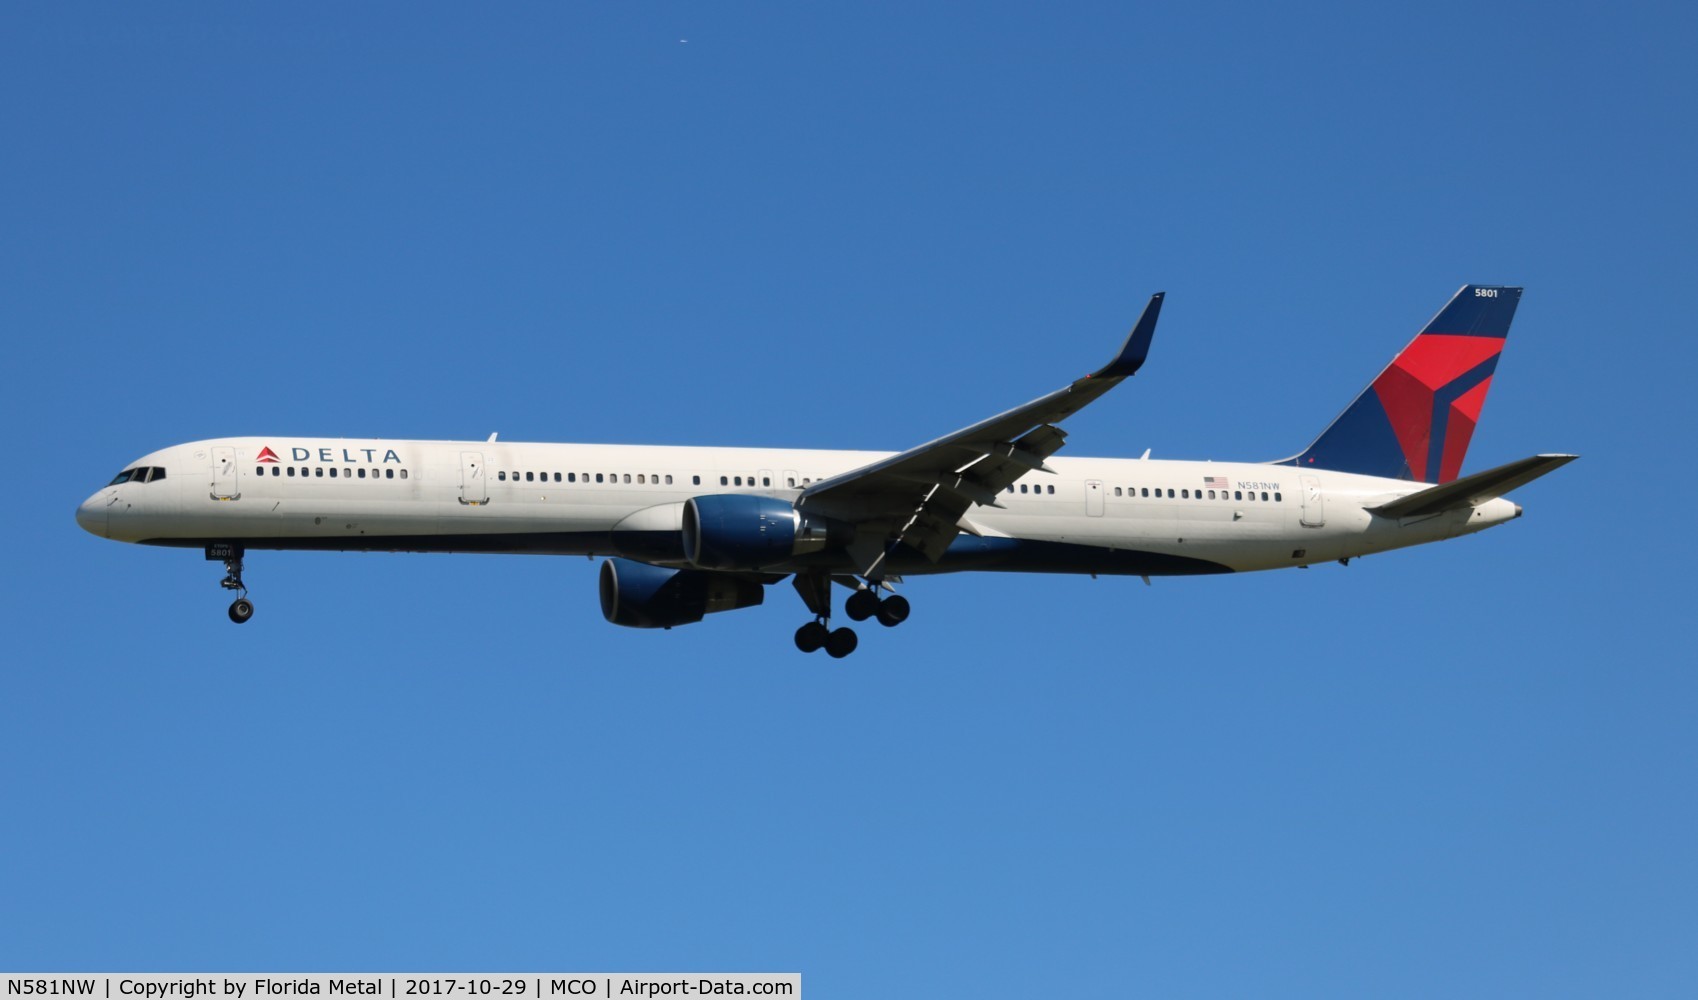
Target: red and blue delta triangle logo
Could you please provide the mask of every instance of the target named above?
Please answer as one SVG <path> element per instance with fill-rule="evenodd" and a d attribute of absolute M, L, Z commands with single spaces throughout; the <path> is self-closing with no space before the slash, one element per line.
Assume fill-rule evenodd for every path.
<path fill-rule="evenodd" d="M 262 463 L 278 463 L 280 460 L 273 450 L 268 446 L 263 446 L 257 457 L 257 462 Z"/>

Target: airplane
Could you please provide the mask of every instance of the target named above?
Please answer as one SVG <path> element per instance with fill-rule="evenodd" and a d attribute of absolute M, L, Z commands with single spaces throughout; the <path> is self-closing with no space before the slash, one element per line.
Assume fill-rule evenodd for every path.
<path fill-rule="evenodd" d="M 1401 352 L 1305 450 L 1282 460 L 1251 463 L 1055 457 L 1068 436 L 1060 424 L 1143 368 L 1166 295 L 1154 294 L 1111 362 L 1042 397 L 900 453 L 848 451 L 501 442 L 239 437 L 176 444 L 137 459 L 78 507 L 76 521 L 95 536 L 142 544 L 203 549 L 207 560 L 225 562 L 224 589 L 238 592 L 227 616 L 242 624 L 255 613 L 242 574 L 248 550 L 530 553 L 602 557 L 598 584 L 602 615 L 616 626 L 666 629 L 763 603 L 766 587 L 789 578 L 811 616 L 794 634 L 796 648 L 842 659 L 859 645 L 853 628 L 831 626 L 833 583 L 848 589 L 842 610 L 852 620 L 899 626 L 912 608 L 894 589 L 908 577 L 968 571 L 1092 574 L 1152 578 L 1306 567 L 1471 534 L 1522 516 L 1522 508 L 1504 495 L 1575 459 L 1575 454 L 1541 454 L 1465 476 L 1460 471 L 1522 290 L 1516 286 L 1464 285 Z"/>

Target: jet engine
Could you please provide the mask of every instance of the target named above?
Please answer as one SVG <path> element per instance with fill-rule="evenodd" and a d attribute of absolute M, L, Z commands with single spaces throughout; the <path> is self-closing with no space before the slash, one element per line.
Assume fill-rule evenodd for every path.
<path fill-rule="evenodd" d="M 609 623 L 634 628 L 665 628 L 698 622 L 707 614 L 760 605 L 764 598 L 764 587 L 758 583 L 704 571 L 669 569 L 621 558 L 609 558 L 600 568 L 599 593 L 603 615 Z"/>
<path fill-rule="evenodd" d="M 781 564 L 793 556 L 820 551 L 832 546 L 845 544 L 854 536 L 852 526 L 800 510 L 784 500 L 750 495 L 713 495 L 692 498 L 684 503 L 682 534 L 685 559 L 700 568 L 754 570 Z"/>

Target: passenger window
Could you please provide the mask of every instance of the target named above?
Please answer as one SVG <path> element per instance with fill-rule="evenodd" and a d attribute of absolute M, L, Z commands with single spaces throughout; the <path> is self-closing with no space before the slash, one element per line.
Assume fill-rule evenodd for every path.
<path fill-rule="evenodd" d="M 535 482 L 534 473 L 528 470 L 525 474 L 525 482 Z"/>
<path fill-rule="evenodd" d="M 720 476 L 720 482 L 721 486 L 729 486 L 729 477 L 725 476 Z"/>
<path fill-rule="evenodd" d="M 399 478 L 404 480 L 408 478 L 408 469 L 401 469 L 399 472 Z"/>
<path fill-rule="evenodd" d="M 1189 491 L 1181 489 L 1181 498 L 1189 498 Z"/>
<path fill-rule="evenodd" d="M 570 472 L 567 475 L 567 482 L 572 483 L 576 483 L 576 473 Z"/>
<path fill-rule="evenodd" d="M 692 475 L 692 484 L 697 486 L 701 485 L 701 477 L 698 475 Z"/>
<path fill-rule="evenodd" d="M 1142 497 L 1147 498 L 1150 496 L 1149 488 L 1142 488 Z"/>
<path fill-rule="evenodd" d="M 1114 496 L 1118 497 L 1122 496 L 1122 487 L 1114 487 Z"/>
<path fill-rule="evenodd" d="M 734 479 L 734 485 L 741 487 L 743 484 L 743 477 L 737 475 Z"/>
<path fill-rule="evenodd" d="M 385 479 L 394 479 L 394 469 L 385 469 Z"/>
<path fill-rule="evenodd" d="M 646 484 L 646 479 L 644 474 L 637 474 L 637 484 L 641 485 Z"/>
<path fill-rule="evenodd" d="M 631 474 L 623 474 L 623 481 L 625 484 L 629 484 L 632 482 L 632 478 Z"/>
<path fill-rule="evenodd" d="M 1264 503 L 1269 500 L 1269 494 L 1265 491 L 1261 493 L 1261 499 Z"/>
<path fill-rule="evenodd" d="M 255 471 L 256 476 L 261 476 L 262 478 L 265 474 L 265 470 L 264 466 L 256 466 Z"/>
<path fill-rule="evenodd" d="M 1282 502 L 1282 496 L 1280 492 L 1274 492 L 1274 502 Z"/>
<path fill-rule="evenodd" d="M 1167 497 L 1171 499 L 1175 497 L 1175 491 L 1171 488 L 1167 490 Z"/>
<path fill-rule="evenodd" d="M 1055 489 L 1054 485 L 1049 485 L 1047 488 L 1047 492 L 1052 495 L 1055 493 Z"/>
<path fill-rule="evenodd" d="M 1242 491 L 1234 491 L 1234 500 L 1242 500 Z"/>
<path fill-rule="evenodd" d="M 562 474 L 556 471 L 553 475 L 553 481 L 559 484 L 562 480 Z"/>
<path fill-rule="evenodd" d="M 665 477 L 665 485 L 672 485 L 673 481 L 673 478 L 671 474 L 667 474 Z"/>
<path fill-rule="evenodd" d="M 604 474 L 598 472 L 595 476 L 595 480 L 598 484 L 604 482 Z"/>
<path fill-rule="evenodd" d="M 792 476 L 787 478 L 787 484 L 789 488 L 796 488 L 796 478 Z"/>
<path fill-rule="evenodd" d="M 770 477 L 762 477 L 762 487 L 770 487 L 771 482 Z"/>
<path fill-rule="evenodd" d="M 314 467 L 314 476 L 317 478 L 323 478 L 324 474 L 324 470 L 323 467 Z"/>
<path fill-rule="evenodd" d="M 287 476 L 294 477 L 296 473 L 295 467 L 288 467 L 287 472 Z"/>
<path fill-rule="evenodd" d="M 503 470 L 498 472 L 498 481 L 505 482 L 507 478 L 507 474 L 505 470 Z"/>
<path fill-rule="evenodd" d="M 1007 492 L 1011 494 L 1015 493 L 1015 486 L 1011 485 L 1007 487 Z"/>

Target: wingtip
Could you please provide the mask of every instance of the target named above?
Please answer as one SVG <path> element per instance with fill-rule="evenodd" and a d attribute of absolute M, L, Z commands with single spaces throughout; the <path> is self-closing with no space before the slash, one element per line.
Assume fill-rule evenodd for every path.
<path fill-rule="evenodd" d="M 1126 377 L 1136 373 L 1146 360 L 1166 292 L 1157 292 L 1152 296 L 1114 359 L 1107 365 L 1087 377 L 1093 378 Z"/>

